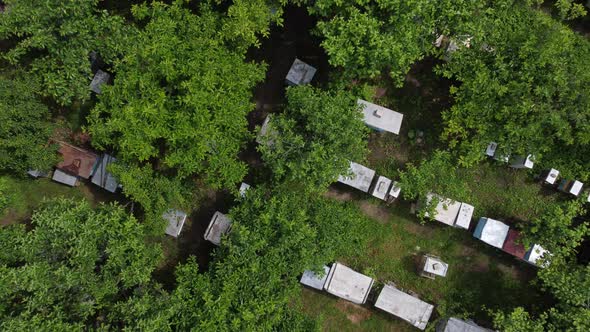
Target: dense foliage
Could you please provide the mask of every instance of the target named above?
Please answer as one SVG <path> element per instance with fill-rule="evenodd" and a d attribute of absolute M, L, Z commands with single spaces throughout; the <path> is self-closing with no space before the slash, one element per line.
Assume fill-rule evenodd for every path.
<path fill-rule="evenodd" d="M 270 124 L 271 129 L 264 138 L 264 143 L 257 148 L 262 152 L 262 157 L 266 165 L 270 167 L 276 179 L 289 181 L 295 185 L 302 184 L 309 189 L 322 190 L 335 181 L 340 174 L 345 174 L 349 167 L 349 160 L 362 161 L 367 153 L 366 145 L 367 135 L 367 130 L 362 120 L 362 114 L 359 110 L 353 97 L 341 92 L 324 92 L 308 86 L 290 87 L 287 92 L 288 103 L 284 112 L 280 114 L 273 115 Z"/>
<path fill-rule="evenodd" d="M 320 0 L 310 2 L 310 12 L 320 17 L 317 29 L 323 38 L 322 45 L 328 54 L 331 65 L 343 68 L 346 77 L 350 79 L 373 78 L 386 72 L 397 84 L 401 84 L 411 65 L 434 51 L 434 42 L 436 38 L 436 32 L 442 33 L 454 28 L 473 13 L 477 2 L 450 0 L 443 1 L 399 0 L 375 1 L 358 0 L 350 1 Z"/>
<path fill-rule="evenodd" d="M 557 0 L 554 2 L 554 6 L 560 19 L 565 20 L 571 20 L 582 17 L 587 15 L 587 12 L 582 3 L 577 3 L 583 1 L 575 0 Z M 590 3 L 586 2 L 586 6 L 590 8 Z"/>
<path fill-rule="evenodd" d="M 185 206 L 190 202 L 191 189 L 189 188 L 190 182 L 183 183 L 177 178 L 169 178 L 153 170 L 149 165 L 143 166 L 126 165 L 119 163 L 109 165 L 110 170 L 124 186 L 124 193 L 136 202 L 144 213 L 144 219 L 149 225 L 149 231 L 159 235 L 163 233 L 164 229 L 167 224 L 163 222 L 161 217 L 164 212 L 172 207 L 180 208 Z"/>
<path fill-rule="evenodd" d="M 43 95 L 54 98 L 59 104 L 67 105 L 76 99 L 84 100 L 90 96 L 89 85 L 92 77 L 89 55 L 91 51 L 97 51 L 107 60 L 112 60 L 124 44 L 126 30 L 121 17 L 111 15 L 105 11 L 98 9 L 99 0 L 71 0 L 67 1 L 57 0 L 46 1 L 26 0 L 5 0 L 6 11 L 0 15 L 0 40 L 8 40 L 11 47 L 1 55 L 13 65 L 22 64 L 29 70 L 41 78 L 42 90 Z"/>
<path fill-rule="evenodd" d="M 542 215 L 532 220 L 524 226 L 524 233 L 527 244 L 542 243 L 544 247 L 555 255 L 562 257 L 570 255 L 576 251 L 586 237 L 590 236 L 590 228 L 587 223 L 577 216 L 584 215 L 586 212 L 581 201 L 569 201 L 559 204 L 554 204 L 548 205 Z"/>
<path fill-rule="evenodd" d="M 117 74 L 113 87 L 105 87 L 99 103 L 92 113 L 88 130 L 93 136 L 93 144 L 99 147 L 114 147 L 118 152 L 119 158 L 128 163 L 144 163 L 155 159 L 159 160 L 158 167 L 176 172 L 180 178 L 202 173 L 213 187 L 231 187 L 245 175 L 245 164 L 237 160 L 237 155 L 244 141 L 249 137 L 245 115 L 252 107 L 250 100 L 250 91 L 255 83 L 263 78 L 263 67 L 243 62 L 242 56 L 229 50 L 216 38 L 218 23 L 213 13 L 196 16 L 176 3 L 170 6 L 155 2 L 151 6 L 143 5 L 132 8 L 136 19 L 148 21 L 128 46 L 125 56 L 115 67 Z"/>
<path fill-rule="evenodd" d="M 509 154 L 532 154 L 546 166 L 561 169 L 563 176 L 587 176 L 590 116 L 590 98 L 586 90 L 590 84 L 590 67 L 586 59 L 590 58 L 590 42 L 541 12 L 517 4 L 517 1 L 504 0 L 496 2 L 494 9 L 480 13 L 469 30 L 471 37 L 471 47 L 460 47 L 443 68 L 444 75 L 460 81 L 460 85 L 451 89 L 456 101 L 455 105 L 443 115 L 446 125 L 444 136 L 452 148 L 458 150 L 462 165 L 472 165 L 483 158 L 483 152 L 487 144 L 493 141 L 499 144 L 498 153 Z"/>
<path fill-rule="evenodd" d="M 243 55 L 228 48 L 217 33 L 221 27 L 218 15 L 203 6 L 201 16 L 197 16 L 177 2 L 171 5 L 155 2 L 150 5 L 133 6 L 134 18 L 145 23 L 144 28 L 139 28 L 126 46 L 125 55 L 115 66 L 116 78 L 113 86 L 104 87 L 99 103 L 90 115 L 88 130 L 96 147 L 104 149 L 114 149 L 122 164 L 128 165 L 114 170 L 124 186 L 125 193 L 140 203 L 152 215 L 157 215 L 166 204 L 179 204 L 169 192 L 179 192 L 177 182 L 194 175 L 202 176 L 211 187 L 218 188 L 232 188 L 246 173 L 246 165 L 236 158 L 245 141 L 251 137 L 247 129 L 246 115 L 253 106 L 250 101 L 251 89 L 263 76 L 263 66 L 244 62 Z M 154 190 L 151 180 L 163 184 L 156 186 L 164 191 Z M 168 182 L 172 187 L 166 188 Z"/>
<path fill-rule="evenodd" d="M 551 265 L 539 271 L 539 280 L 544 289 L 554 296 L 557 302 L 555 306 L 546 312 L 538 314 L 530 314 L 522 308 L 516 308 L 510 313 L 497 312 L 494 316 L 495 326 L 503 331 L 584 331 L 590 330 L 590 295 L 588 291 L 590 287 L 590 265 L 579 265 L 572 256 L 559 256 L 551 258 Z"/>
<path fill-rule="evenodd" d="M 108 312 L 134 290 L 152 284 L 151 274 L 161 255 L 159 247 L 146 244 L 143 226 L 117 206 L 102 206 L 95 210 L 86 203 L 67 200 L 54 200 L 49 202 L 32 216 L 32 230 L 27 231 L 23 224 L 3 228 L 0 234 L 0 325 L 3 330 L 71 330 L 110 324 L 107 316 Z"/>
<path fill-rule="evenodd" d="M 27 170 L 32 169 L 47 171 L 56 161 L 56 146 L 48 142 L 54 127 L 50 121 L 50 114 L 47 106 L 40 102 L 37 96 L 41 89 L 38 82 L 32 77 L 26 75 L 20 72 L 0 74 L 0 130 L 0 170 L 13 172 L 19 175 L 24 175 Z"/>
<path fill-rule="evenodd" d="M 272 24 L 282 24 L 283 6 L 290 0 L 277 0 L 273 1 L 263 0 L 234 0 L 228 8 L 226 17 L 222 19 L 222 24 L 221 33 L 224 39 L 237 49 L 247 51 L 248 47 L 253 46 L 260 47 L 260 38 L 265 38 L 269 36 L 270 30 Z M 216 3 L 222 3 L 224 0 L 215 0 Z"/>
<path fill-rule="evenodd" d="M 292 302 L 299 289 L 297 277 L 305 268 L 317 268 L 332 261 L 338 256 L 350 254 L 362 247 L 366 241 L 363 228 L 367 226 L 367 220 L 354 209 L 343 204 L 293 191 L 287 188 L 267 193 L 264 189 L 250 189 L 245 201 L 231 210 L 230 215 L 233 222 L 231 234 L 224 240 L 209 269 L 204 275 L 196 276 L 196 267 L 193 262 L 179 269 L 179 283 L 174 295 L 186 306 L 200 310 L 185 310 L 179 313 L 182 324 L 179 329 L 197 328 L 203 330 L 251 330 L 266 331 L 287 329 L 292 330 L 309 330 L 309 323 L 293 309 Z"/>

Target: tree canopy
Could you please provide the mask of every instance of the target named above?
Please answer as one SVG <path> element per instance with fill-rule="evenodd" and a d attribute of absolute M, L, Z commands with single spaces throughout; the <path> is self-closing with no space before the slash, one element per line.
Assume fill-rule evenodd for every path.
<path fill-rule="evenodd" d="M 148 165 L 140 166 L 117 163 L 109 164 L 109 169 L 124 186 L 124 193 L 135 202 L 139 204 L 145 221 L 149 225 L 148 230 L 151 234 L 158 235 L 162 235 L 167 224 L 163 221 L 162 214 L 167 210 L 173 207 L 179 208 L 186 207 L 190 200 L 192 191 L 190 187 L 192 183 L 188 181 L 183 182 L 174 177 L 168 177 L 155 171 Z"/>
<path fill-rule="evenodd" d="M 589 176 L 585 166 L 588 162 L 590 98 L 586 92 L 590 82 L 590 68 L 586 59 L 590 57 L 590 43 L 565 26 L 539 11 L 510 0 L 498 2 L 493 9 L 480 13 L 470 29 L 472 47 L 460 47 L 443 67 L 443 74 L 461 83 L 451 89 L 456 103 L 450 110 L 443 113 L 446 128 L 443 135 L 460 156 L 460 162 L 464 165 L 472 165 L 483 158 L 486 145 L 492 141 L 498 143 L 499 154 L 532 154 L 546 166 L 559 168 L 564 176 Z"/>
<path fill-rule="evenodd" d="M 0 232 L 0 325 L 3 330 L 28 330 L 32 329 L 71 330 L 104 326 L 118 322 L 110 322 L 107 315 L 110 310 L 138 288 L 152 284 L 151 274 L 162 254 L 158 246 L 146 242 L 143 226 L 121 208 L 113 205 L 104 205 L 95 210 L 87 203 L 61 199 L 49 202 L 32 216 L 32 230 L 26 231 L 24 225 L 9 226 Z"/>
<path fill-rule="evenodd" d="M 40 90 L 40 86 L 37 80 L 21 71 L 0 73 L 0 121 L 0 170 L 13 172 L 23 176 L 27 170 L 32 169 L 47 171 L 57 161 L 56 146 L 48 142 L 54 127 L 50 121 L 50 113 L 48 107 L 38 100 L 37 94 Z"/>
<path fill-rule="evenodd" d="M 263 188 L 251 188 L 243 202 L 231 210 L 232 229 L 230 235 L 223 240 L 207 272 L 199 276 L 194 261 L 178 269 L 178 286 L 173 296 L 187 308 L 201 308 L 197 310 L 183 310 L 176 319 L 182 323 L 177 327 L 181 330 L 196 328 L 203 330 L 248 330 L 271 331 L 291 327 L 296 330 L 310 330 L 310 322 L 293 309 L 293 301 L 300 288 L 297 278 L 304 269 L 317 268 L 332 261 L 338 256 L 354 253 L 366 243 L 366 234 L 362 231 L 368 221 L 357 211 L 349 206 L 312 195 L 312 197 L 290 189 L 270 191 Z"/>
<path fill-rule="evenodd" d="M 343 92 L 325 92 L 309 86 L 290 87 L 287 92 L 287 103 L 284 113 L 274 114 L 270 123 L 271 129 L 265 139 L 265 143 L 258 145 L 264 161 L 271 169 L 275 177 L 280 181 L 284 180 L 296 184 L 304 184 L 308 189 L 323 190 L 337 179 L 339 175 L 346 173 L 349 167 L 349 160 L 360 161 L 364 159 L 367 153 L 366 143 L 368 130 L 362 121 L 362 115 L 353 97 Z"/>
<path fill-rule="evenodd" d="M 477 6 L 476 2 L 456 0 L 436 1 L 408 1 L 398 0 L 376 1 L 357 0 L 353 1 L 320 0 L 309 2 L 309 9 L 311 13 L 320 17 L 317 27 L 318 32 L 323 38 L 322 45 L 329 57 L 330 65 L 342 68 L 347 79 L 373 78 L 386 72 L 397 84 L 401 84 L 411 65 L 433 51 L 436 32 L 443 33 L 453 28 L 472 14 Z"/>
<path fill-rule="evenodd" d="M 558 256 L 567 256 L 575 252 L 579 247 L 585 238 L 590 235 L 590 227 L 584 222 L 576 217 L 586 214 L 586 212 L 580 199 L 561 203 L 553 204 L 548 205 L 542 215 L 523 225 L 524 235 L 529 246 L 535 243 L 543 243 L 543 247 Z"/>
<path fill-rule="evenodd" d="M 60 105 L 69 105 L 74 99 L 85 100 L 90 96 L 89 85 L 92 77 L 89 55 L 91 51 L 99 52 L 105 60 L 113 60 L 122 44 L 126 34 L 126 28 L 121 17 L 112 15 L 98 8 L 99 0 L 72 0 L 68 1 L 54 0 L 47 1 L 23 0 L 4 0 L 6 10 L 0 16 L 0 40 L 8 40 L 11 47 L 1 55 L 13 65 L 21 64 L 26 68 L 40 77 L 42 88 L 39 92 L 46 96 L 54 98 Z"/>
<path fill-rule="evenodd" d="M 251 331 L 318 331 L 319 323 L 302 313 L 298 278 L 306 268 L 320 272 L 322 265 L 342 260 L 355 269 L 382 263 L 382 259 L 358 264 L 360 252 L 388 259 L 390 254 L 409 256 L 396 266 L 378 265 L 379 275 L 411 287 L 422 283 L 412 280 L 411 261 L 425 250 L 444 251 L 452 266 L 458 259 L 470 261 L 460 279 L 449 275 L 446 289 L 425 290 L 425 300 L 438 301 L 441 316 L 479 303 L 477 293 L 455 286 L 479 278 L 477 287 L 489 288 L 488 281 L 513 268 L 496 268 L 496 258 L 472 253 L 472 244 L 457 242 L 470 237 L 408 227 L 405 211 L 388 219 L 397 205 L 375 207 L 367 200 L 359 207 L 325 197 L 328 186 L 349 169 L 349 161 L 364 162 L 382 174 L 402 164 L 399 176 L 404 200 L 423 200 L 431 192 L 470 203 L 494 218 L 530 221 L 510 226 L 520 230 L 525 248 L 537 242 L 550 252 L 533 282 L 546 294 L 532 294 L 533 306 L 511 308 L 498 297 L 500 311 L 490 312 L 496 328 L 505 331 L 590 331 L 590 268 L 578 255 L 590 232 L 590 226 L 578 216 L 586 214 L 586 198 L 525 197 L 540 191 L 528 175 L 519 177 L 491 164 L 469 170 L 483 159 L 487 143 L 499 143 L 498 154 L 534 155 L 537 168 L 558 168 L 562 177 L 590 180 L 590 42 L 571 28 L 585 12 L 578 0 L 423 1 L 419 0 L 189 0 L 120 2 L 93 0 L 0 0 L 0 223 L 0 329 L 8 331 L 46 330 Z M 5 173 L 24 174 L 28 169 L 48 170 L 57 162 L 53 136 L 87 142 L 118 159 L 107 167 L 134 202 L 126 205 L 96 203 L 105 198 L 83 185 L 79 188 L 60 187 L 46 180 L 11 179 Z M 248 60 L 261 57 L 273 60 L 267 79 L 278 88 L 255 96 L 265 112 L 271 106 L 270 128 L 258 148 L 264 165 L 273 173 L 269 182 L 253 173 L 253 186 L 230 207 L 231 230 L 213 251 L 207 267 L 199 266 L 191 247 L 210 206 L 226 211 L 225 195 L 249 173 L 243 147 L 255 137 L 248 129 L 254 88 L 264 79 L 267 65 Z M 410 126 L 409 139 L 430 120 L 418 108 L 450 99 L 454 106 L 441 112 L 445 128 L 439 141 L 425 149 L 422 135 L 420 145 L 390 134 L 369 136 L 355 98 L 372 98 L 375 86 L 386 87 L 385 104 L 398 104 Z M 283 104 L 283 76 L 294 55 L 313 61 L 323 72 L 324 54 L 332 66 L 326 87 L 299 86 L 287 88 Z M 195 195 L 207 191 L 209 205 L 190 216 L 179 239 L 165 238 L 162 214 L 167 209 L 197 210 Z M 317 24 L 311 38 L 296 29 L 280 29 L 287 5 L 304 6 Z M 94 98 L 90 98 L 91 52 L 97 52 L 115 81 Z M 518 272 L 500 280 L 511 291 L 529 281 Z M 416 236 L 402 246 L 393 246 L 377 232 L 390 231 L 396 241 L 409 232 Z M 92 203 L 67 199 L 39 200 L 56 192 L 87 197 Z M 383 216 L 386 224 L 369 232 L 367 215 Z M 415 64 L 421 80 L 398 90 Z M 451 91 L 432 91 L 448 83 L 431 86 L 429 80 L 443 77 L 450 79 Z M 63 120 L 82 130 L 71 135 L 55 125 Z M 455 51 L 434 45 L 438 39 L 455 42 Z M 269 49 L 255 51 L 276 27 Z M 367 161 L 367 141 L 380 150 Z M 417 214 L 422 217 L 437 204 L 437 197 Z M 319 41 L 326 54 L 307 47 Z M 436 241 L 424 249 L 422 234 Z M 23 216 L 12 218 L 15 207 L 23 209 Z M 17 195 L 13 189 L 21 184 L 28 189 Z M 175 269 L 176 280 L 167 280 L 169 269 Z"/>
<path fill-rule="evenodd" d="M 156 169 L 174 173 L 183 178 L 194 174 L 203 175 L 212 187 L 230 187 L 241 180 L 246 171 L 246 166 L 236 158 L 245 140 L 250 137 L 247 127 L 246 115 L 253 106 L 250 102 L 251 90 L 256 83 L 263 78 L 264 67 L 243 61 L 242 55 L 232 52 L 216 37 L 219 24 L 214 12 L 196 16 L 176 2 L 171 6 L 156 2 L 151 5 L 142 5 L 133 7 L 134 18 L 146 22 L 145 27 L 139 30 L 127 46 L 124 58 L 115 66 L 116 78 L 113 86 L 105 87 L 99 103 L 90 116 L 88 130 L 93 138 L 93 144 L 100 148 L 114 148 L 122 162 L 133 164 L 143 164 L 157 160 Z"/>
<path fill-rule="evenodd" d="M 252 46 L 259 47 L 261 39 L 269 36 L 271 24 L 282 24 L 283 7 L 290 0 L 276 0 L 272 1 L 264 0 L 234 0 L 228 8 L 226 15 L 222 20 L 221 34 L 228 43 L 239 50 L 247 51 L 248 47 Z M 222 0 L 215 0 L 216 3 L 222 3 Z"/>

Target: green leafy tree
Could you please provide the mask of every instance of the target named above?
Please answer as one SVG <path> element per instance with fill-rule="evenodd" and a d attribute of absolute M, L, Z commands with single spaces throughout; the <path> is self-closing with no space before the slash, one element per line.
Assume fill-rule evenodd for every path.
<path fill-rule="evenodd" d="M 93 138 L 93 144 L 100 148 L 114 147 L 121 161 L 130 165 L 143 165 L 153 162 L 154 169 L 180 179 L 193 175 L 202 175 L 214 188 L 231 187 L 242 179 L 246 172 L 246 165 L 237 159 L 237 155 L 245 141 L 250 137 L 247 127 L 246 115 L 253 106 L 250 101 L 252 87 L 264 77 L 264 66 L 243 62 L 243 56 L 227 48 L 218 35 L 219 17 L 204 6 L 202 16 L 196 16 L 182 6 L 182 1 L 176 1 L 171 5 L 155 2 L 150 5 L 134 6 L 132 10 L 135 18 L 145 23 L 144 27 L 137 32 L 127 46 L 124 58 L 115 66 L 116 78 L 113 86 L 105 87 L 99 103 L 90 115 L 88 130 Z"/>
<path fill-rule="evenodd" d="M 541 243 L 543 247 L 555 255 L 566 256 L 574 252 L 578 248 L 585 238 L 590 235 L 590 229 L 586 223 L 582 222 L 576 222 L 576 217 L 585 213 L 582 201 L 569 201 L 559 204 L 557 203 L 548 205 L 544 213 L 523 226 L 523 232 L 527 246 L 530 246 L 535 243 Z"/>
<path fill-rule="evenodd" d="M 337 179 L 339 175 L 344 174 L 348 171 L 350 160 L 359 161 L 366 157 L 367 151 L 366 143 L 368 130 L 362 121 L 362 115 L 354 99 L 349 95 L 342 92 L 324 92 L 309 86 L 291 87 L 287 92 L 288 103 L 284 112 L 273 116 L 270 125 L 271 129 L 264 138 L 264 143 L 258 146 L 264 161 L 271 169 L 275 177 L 280 181 L 285 180 L 292 183 L 301 185 L 313 190 L 323 190 Z"/>
<path fill-rule="evenodd" d="M 494 318 L 495 327 L 504 331 L 586 331 L 590 329 L 590 266 L 577 264 L 574 257 L 568 256 L 562 256 L 554 255 L 550 265 L 540 270 L 538 276 L 543 288 L 556 298 L 557 304 L 547 311 L 540 314 L 536 317 L 531 315 L 521 308 L 516 308 L 511 314 L 495 313 Z"/>
<path fill-rule="evenodd" d="M 451 59 L 443 68 L 444 76 L 460 81 L 460 85 L 450 88 L 456 102 L 451 109 L 443 113 L 446 128 L 443 135 L 452 149 L 458 152 L 461 165 L 473 165 L 484 157 L 483 152 L 487 144 L 492 141 L 499 143 L 499 153 L 526 154 L 532 153 L 541 164 L 552 167 L 558 167 L 564 176 L 578 176 L 587 177 L 588 149 L 590 142 L 590 115 L 590 95 L 586 92 L 590 82 L 590 72 L 588 63 L 585 59 L 590 58 L 590 42 L 575 33 L 549 16 L 518 1 L 503 0 L 496 2 L 492 8 L 478 14 L 468 32 L 473 36 L 470 47 L 462 47 L 454 53 Z"/>
<path fill-rule="evenodd" d="M 289 0 L 278 0 L 274 1 L 262 0 L 234 0 L 227 10 L 226 14 L 222 19 L 222 25 L 221 32 L 225 39 L 233 46 L 245 52 L 251 46 L 260 47 L 260 38 L 265 38 L 269 36 L 271 24 L 282 24 L 283 7 Z M 215 0 L 218 4 L 224 2 L 221 0 Z"/>
<path fill-rule="evenodd" d="M 71 0 L 67 1 L 55 0 L 46 1 L 28 0 L 5 0 L 6 10 L 0 17 L 0 40 L 8 40 L 12 46 L 1 55 L 13 65 L 22 63 L 41 78 L 42 93 L 55 99 L 59 104 L 68 105 L 75 99 L 86 100 L 90 95 L 89 85 L 92 77 L 89 56 L 90 51 L 98 51 L 105 60 L 112 60 L 116 55 L 121 42 L 127 33 L 121 17 L 110 15 L 105 11 L 98 9 L 99 0 Z"/>
<path fill-rule="evenodd" d="M 564 20 L 570 20 L 585 16 L 587 12 L 582 3 L 577 3 L 576 0 L 555 0 L 554 7 L 556 8 L 560 18 Z"/>
<path fill-rule="evenodd" d="M 534 320 L 524 308 L 518 307 L 513 312 L 509 313 L 498 312 L 493 314 L 494 323 L 495 327 L 507 332 L 519 332 L 523 331 L 536 332 L 544 332 L 547 330 L 543 327 L 547 325 L 547 318 L 545 314 L 535 319 Z"/>
<path fill-rule="evenodd" d="M 38 81 L 20 71 L 0 74 L 0 114 L 0 170 L 23 174 L 30 169 L 35 169 L 47 171 L 56 163 L 56 146 L 48 142 L 53 130 L 53 126 L 50 122 L 50 114 L 47 106 L 40 102 L 36 94 L 40 92 L 40 87 Z"/>
<path fill-rule="evenodd" d="M 0 242 L 0 329 L 7 331 L 38 330 L 80 330 L 84 328 L 118 326 L 119 322 L 107 320 L 107 316 L 114 306 L 121 302 L 125 302 L 128 296 L 138 289 L 152 286 L 151 275 L 162 254 L 160 247 L 146 243 L 144 227 L 117 205 L 103 205 L 94 210 L 88 203 L 60 199 L 47 202 L 44 207 L 34 213 L 32 220 L 32 230 L 26 231 L 24 225 L 17 225 L 2 229 Z"/>
<path fill-rule="evenodd" d="M 566 306 L 583 307 L 590 311 L 590 265 L 585 265 L 577 264 L 574 255 L 568 256 L 557 256 L 551 260 L 551 264 L 547 267 L 539 271 L 538 276 L 542 282 L 544 288 L 553 294 L 561 304 Z"/>
<path fill-rule="evenodd" d="M 109 165 L 110 170 L 123 186 L 123 193 L 135 202 L 139 204 L 143 212 L 144 220 L 148 226 L 149 232 L 155 235 L 163 234 L 166 224 L 161 217 L 164 212 L 172 207 L 182 207 L 187 205 L 192 192 L 190 189 L 177 178 L 170 178 L 156 172 L 148 165 L 144 166 L 126 165 L 119 163 Z"/>
<path fill-rule="evenodd" d="M 308 331 L 314 324 L 297 312 L 294 300 L 299 291 L 297 277 L 307 268 L 315 268 L 332 261 L 338 256 L 355 252 L 367 242 L 363 230 L 368 222 L 359 212 L 348 206 L 313 195 L 309 196 L 289 189 L 267 192 L 262 186 L 249 191 L 245 201 L 231 210 L 232 228 L 230 235 L 224 239 L 206 273 L 198 273 L 195 261 L 179 267 L 177 279 L 178 286 L 173 294 L 177 303 L 185 308 L 199 308 L 199 310 L 178 310 L 175 320 L 180 331 L 192 328 L 203 330 L 249 330 L 266 331 L 286 329 Z"/>
<path fill-rule="evenodd" d="M 374 78 L 385 72 L 398 84 L 402 84 L 403 80 L 411 65 L 433 51 L 437 31 L 445 32 L 471 16 L 478 2 L 450 0 L 441 1 L 401 0 L 372 1 L 362 0 L 346 1 L 332 0 L 309 1 L 309 11 L 320 18 L 317 29 L 323 40 L 322 45 L 329 57 L 330 64 L 343 69 L 348 79 Z"/>
<path fill-rule="evenodd" d="M 111 307 L 107 317 L 109 322 L 119 322 L 119 326 L 124 326 L 130 329 L 141 331 L 172 331 L 172 317 L 175 310 L 190 310 L 182 305 L 174 306 L 169 293 L 162 289 L 159 284 L 154 284 L 147 287 L 137 287 L 133 292 L 125 301 L 120 301 Z"/>
<path fill-rule="evenodd" d="M 426 204 L 426 198 L 428 193 L 433 193 L 447 197 L 451 197 L 456 200 L 462 200 L 468 197 L 468 189 L 466 185 L 458 175 L 458 168 L 450 152 L 437 150 L 430 158 L 425 160 L 419 165 L 408 164 L 406 170 L 400 171 L 400 182 L 401 192 L 404 198 L 408 200 L 420 200 L 421 211 L 419 211 L 419 216 L 423 217 L 426 212 L 432 213 L 434 208 L 439 201 L 436 197 Z"/>

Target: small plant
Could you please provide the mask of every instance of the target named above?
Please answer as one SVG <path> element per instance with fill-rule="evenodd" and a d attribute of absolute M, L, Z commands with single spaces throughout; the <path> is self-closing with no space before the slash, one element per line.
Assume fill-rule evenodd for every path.
<path fill-rule="evenodd" d="M 365 275 L 370 277 L 374 279 L 377 279 L 377 272 L 375 267 L 371 266 L 364 268 L 362 273 Z"/>
<path fill-rule="evenodd" d="M 0 216 L 4 214 L 5 211 L 8 207 L 10 203 L 10 190 L 8 182 L 6 178 L 2 177 L 1 179 L 0 177 Z"/>

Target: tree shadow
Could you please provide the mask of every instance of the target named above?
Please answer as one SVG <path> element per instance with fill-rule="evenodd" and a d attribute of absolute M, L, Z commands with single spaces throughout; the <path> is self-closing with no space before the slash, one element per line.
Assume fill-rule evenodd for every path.
<path fill-rule="evenodd" d="M 163 284 L 166 289 L 173 289 L 175 282 L 175 270 L 178 265 L 185 263 L 190 256 L 194 256 L 199 266 L 199 271 L 206 271 L 213 256 L 213 252 L 217 247 L 204 239 L 204 234 L 214 213 L 217 211 L 227 214 L 234 202 L 234 198 L 232 194 L 226 191 L 215 191 L 200 202 L 200 207 L 191 214 L 180 235 L 177 239 L 166 239 L 164 247 L 167 252 L 166 264 L 154 272 L 154 277 Z M 172 248 L 165 248 L 167 242 Z"/>
<path fill-rule="evenodd" d="M 486 271 L 465 271 L 453 280 L 455 284 L 445 301 L 441 316 L 462 315 L 470 317 L 484 325 L 492 326 L 489 311 L 511 311 L 516 307 L 523 307 L 530 312 L 540 312 L 545 308 L 550 307 L 553 302 L 549 296 L 540 292 L 537 288 L 532 286 L 522 287 L 522 281 L 516 280 L 508 276 L 493 263 Z"/>

